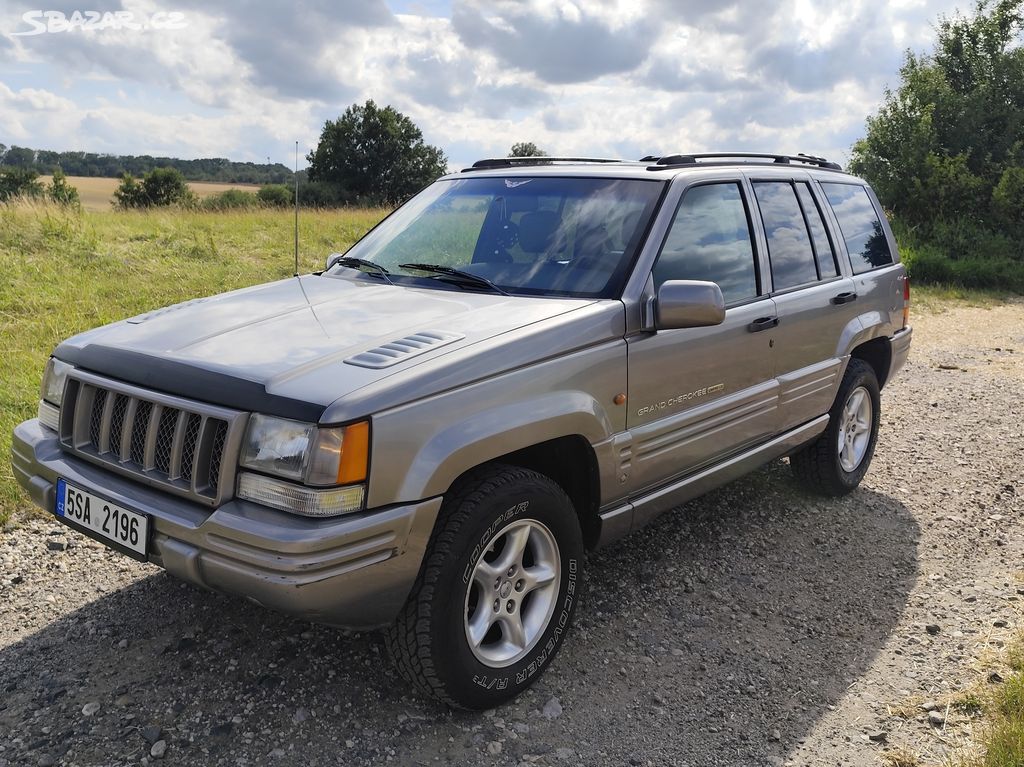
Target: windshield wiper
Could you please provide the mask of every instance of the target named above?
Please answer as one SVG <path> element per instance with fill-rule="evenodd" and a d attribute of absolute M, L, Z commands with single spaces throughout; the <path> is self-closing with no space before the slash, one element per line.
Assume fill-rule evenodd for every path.
<path fill-rule="evenodd" d="M 338 259 L 335 263 L 344 266 L 362 271 L 366 269 L 372 270 L 368 273 L 378 275 L 391 284 L 394 284 L 390 277 L 390 272 L 382 266 L 374 262 L 359 258 L 346 256 Z"/>
<path fill-rule="evenodd" d="M 512 295 L 487 278 L 447 266 L 434 264 L 416 263 L 399 264 L 400 268 L 435 273 L 455 277 L 465 282 L 486 287 L 496 292 L 507 296 Z"/>

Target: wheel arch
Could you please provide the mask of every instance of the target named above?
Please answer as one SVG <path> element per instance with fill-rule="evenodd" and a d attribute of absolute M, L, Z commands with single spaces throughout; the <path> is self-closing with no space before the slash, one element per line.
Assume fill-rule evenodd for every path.
<path fill-rule="evenodd" d="M 880 390 L 885 386 L 891 366 L 892 352 L 890 340 L 883 336 L 870 339 L 860 344 L 851 350 L 851 357 L 861 359 L 872 367 L 876 375 Z"/>
<path fill-rule="evenodd" d="M 597 513 L 600 503 L 600 474 L 596 453 L 587 439 L 578 433 L 552 439 L 522 448 L 494 458 L 468 470 L 453 482 L 453 486 L 464 476 L 485 466 L 504 464 L 532 470 L 547 477 L 559 485 L 569 498 L 577 513 L 586 547 L 592 550 L 600 534 L 600 521 Z"/>

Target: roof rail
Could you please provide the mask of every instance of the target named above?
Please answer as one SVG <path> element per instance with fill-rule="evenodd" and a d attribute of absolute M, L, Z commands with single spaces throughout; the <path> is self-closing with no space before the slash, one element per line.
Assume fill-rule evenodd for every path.
<path fill-rule="evenodd" d="M 609 158 L 567 157 L 551 156 L 538 156 L 534 157 L 516 157 L 490 158 L 478 160 L 470 167 L 462 169 L 462 172 L 519 166 L 544 165 L 562 162 L 587 163 L 594 163 L 601 164 L 634 162 L 629 160 Z"/>
<path fill-rule="evenodd" d="M 772 164 L 783 164 L 800 163 L 830 170 L 843 171 L 841 166 L 824 158 L 804 154 L 790 155 L 763 153 L 737 152 L 705 153 L 676 154 L 659 157 L 649 156 L 642 159 L 654 163 L 650 170 L 659 170 L 670 167 L 699 164 L 700 160 L 722 161 L 728 159 L 738 159 L 744 161 L 770 160 Z"/>

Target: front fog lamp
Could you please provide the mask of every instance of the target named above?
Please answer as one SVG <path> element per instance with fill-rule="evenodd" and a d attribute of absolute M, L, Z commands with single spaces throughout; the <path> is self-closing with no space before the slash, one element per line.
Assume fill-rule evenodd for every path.
<path fill-rule="evenodd" d="M 263 505 L 311 517 L 328 517 L 358 511 L 363 508 L 365 489 L 364 485 L 330 488 L 313 488 L 294 484 L 289 482 L 247 472 L 243 472 L 239 475 L 237 496 Z"/>
<path fill-rule="evenodd" d="M 61 406 L 67 374 L 73 368 L 69 364 L 52 357 L 48 361 L 41 384 L 41 399 L 46 401 L 58 408 Z"/>

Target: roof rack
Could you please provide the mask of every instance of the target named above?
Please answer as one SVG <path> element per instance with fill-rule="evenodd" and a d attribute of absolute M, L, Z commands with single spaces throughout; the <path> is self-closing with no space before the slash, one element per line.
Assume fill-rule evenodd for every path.
<path fill-rule="evenodd" d="M 843 171 L 841 166 L 824 158 L 803 154 L 792 155 L 740 152 L 729 152 L 725 153 L 699 153 L 666 155 L 661 157 L 651 156 L 644 157 L 641 161 L 654 163 L 649 170 L 661 170 L 665 168 L 699 164 L 701 160 L 722 161 L 728 159 L 738 159 L 744 161 L 770 160 L 772 164 L 783 164 L 800 163 L 830 170 Z"/>
<path fill-rule="evenodd" d="M 470 167 L 462 169 L 462 172 L 519 166 L 546 165 L 563 162 L 606 164 L 635 162 L 628 160 L 609 158 L 567 157 L 537 156 L 535 157 L 514 157 L 492 158 L 478 160 Z"/>

